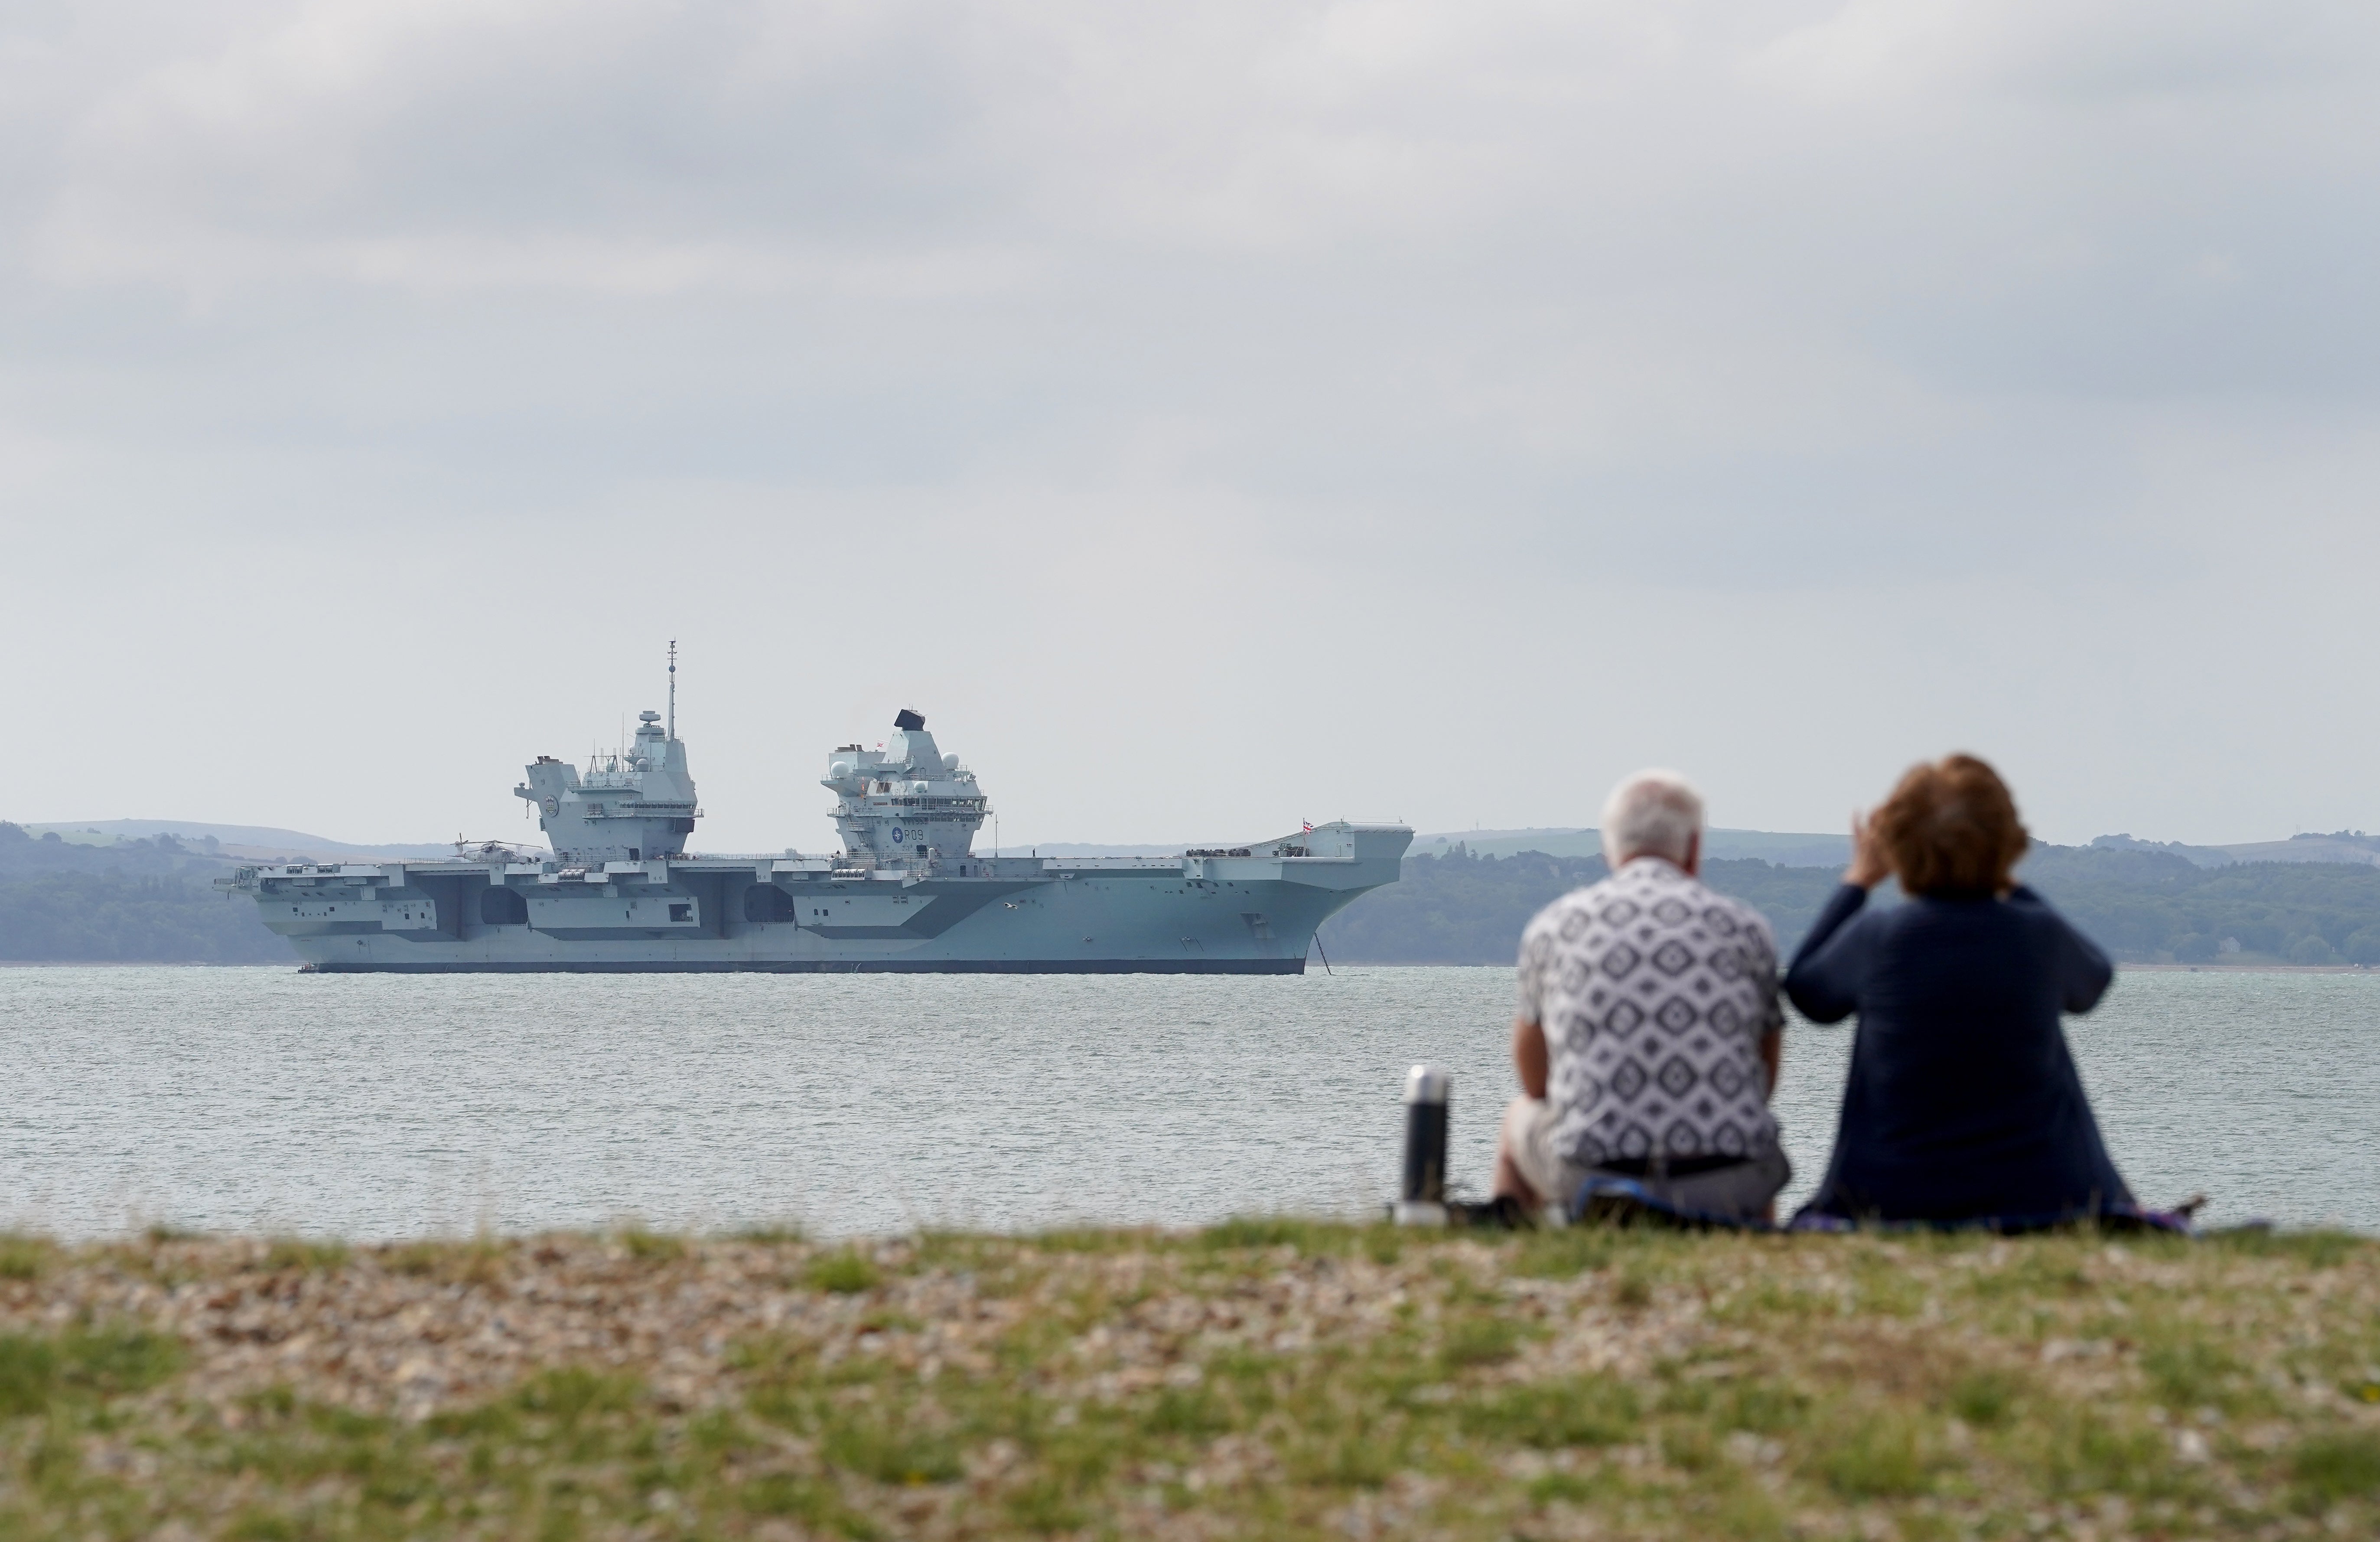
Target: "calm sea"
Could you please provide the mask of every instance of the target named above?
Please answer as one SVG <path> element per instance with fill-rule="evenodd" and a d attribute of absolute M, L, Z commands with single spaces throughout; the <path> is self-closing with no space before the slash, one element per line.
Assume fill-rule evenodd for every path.
<path fill-rule="evenodd" d="M 715 1229 L 791 1221 L 822 1232 L 1131 1221 L 1183 1225 L 1262 1211 L 1360 1215 L 1391 1194 L 1398 1170 L 1402 1070 L 1421 1059 L 1453 1069 L 1456 1178 L 1485 1189 L 1496 1114 L 1510 1094 L 1508 970 L 1358 967 L 1299 977 L 1016 977 L 302 976 L 287 968 L 0 968 L 0 1224 L 76 1238 L 161 1222 L 202 1229 L 376 1237 L 614 1225 Z M 2070 1032 L 2116 1159 L 2148 1203 L 2207 1192 L 2216 1221 L 2261 1217 L 2380 1230 L 2380 977 L 2134 972 Z M 1850 1036 L 1794 1023 L 1778 1100 L 1802 1196 L 1824 1163 Z"/>

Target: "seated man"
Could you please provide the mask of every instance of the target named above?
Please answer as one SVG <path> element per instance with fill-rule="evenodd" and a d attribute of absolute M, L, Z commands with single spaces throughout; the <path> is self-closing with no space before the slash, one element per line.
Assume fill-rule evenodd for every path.
<path fill-rule="evenodd" d="M 1780 1065 L 1782 1024 L 1773 933 L 1758 912 L 1698 882 L 1704 807 L 1697 794 L 1675 774 L 1647 770 L 1621 783 L 1605 806 L 1600 834 L 1611 876 L 1552 902 L 1525 929 L 1519 960 L 1519 1008 L 1512 1050 L 1524 1094 L 1508 1107 L 1501 1129 L 1494 1191 L 1528 1208 L 1569 1202 L 1585 1179 L 1596 1174 L 1637 1180 L 1655 1198 L 1684 1208 L 1737 1219 L 1767 1219 L 1791 1172 L 1767 1103 Z"/>

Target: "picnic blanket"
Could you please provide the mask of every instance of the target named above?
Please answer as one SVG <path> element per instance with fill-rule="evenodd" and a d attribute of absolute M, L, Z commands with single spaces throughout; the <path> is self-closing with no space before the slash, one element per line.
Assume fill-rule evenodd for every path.
<path fill-rule="evenodd" d="M 1569 1202 L 1566 1214 L 1572 1223 L 1597 1223 L 1692 1231 L 1791 1232 L 1833 1233 L 1855 1232 L 1983 1231 L 2000 1234 L 2019 1234 L 2088 1224 L 2107 1231 L 2193 1235 L 2190 1216 L 2178 1211 L 2152 1210 L 2128 1202 L 2107 1205 L 2090 1211 L 2058 1214 L 1966 1218 L 1954 1220 L 1859 1221 L 1803 1209 L 1785 1224 L 1712 1214 L 1679 1206 L 1655 1196 L 1639 1183 L 1624 1178 L 1598 1175 L 1585 1180 Z"/>

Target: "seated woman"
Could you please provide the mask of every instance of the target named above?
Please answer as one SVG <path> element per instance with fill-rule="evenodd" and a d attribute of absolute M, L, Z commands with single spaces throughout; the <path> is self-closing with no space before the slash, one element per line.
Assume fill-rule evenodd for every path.
<path fill-rule="evenodd" d="M 1836 1143 L 1826 1176 L 1803 1213 L 1858 1220 L 2044 1224 L 2133 1202 L 2106 1149 L 2060 1026 L 2060 1012 L 2089 1012 L 2113 977 L 2108 958 L 2010 873 L 2029 843 L 2008 788 L 1984 760 L 1955 755 L 1911 769 L 1872 820 L 1853 821 L 1852 867 L 1792 960 L 1784 989 L 1801 1012 L 1821 1024 L 1860 1015 Z M 1897 875 L 1908 903 L 1882 910 L 1864 909 L 1871 888 Z"/>

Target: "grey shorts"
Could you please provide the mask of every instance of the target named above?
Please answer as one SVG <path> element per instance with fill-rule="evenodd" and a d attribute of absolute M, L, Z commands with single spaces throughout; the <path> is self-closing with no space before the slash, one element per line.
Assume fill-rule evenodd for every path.
<path fill-rule="evenodd" d="M 1749 1220 L 1763 1216 L 1791 1176 L 1791 1168 L 1782 1150 L 1772 1146 L 1730 1166 L 1678 1177 L 1612 1173 L 1640 1184 L 1648 1194 L 1661 1202 L 1713 1215 Z M 1501 1131 L 1502 1145 L 1524 1179 L 1549 1204 L 1566 1206 L 1580 1185 L 1597 1172 L 1560 1157 L 1552 1144 L 1556 1113 L 1548 1101 L 1522 1097 L 1508 1104 Z"/>

